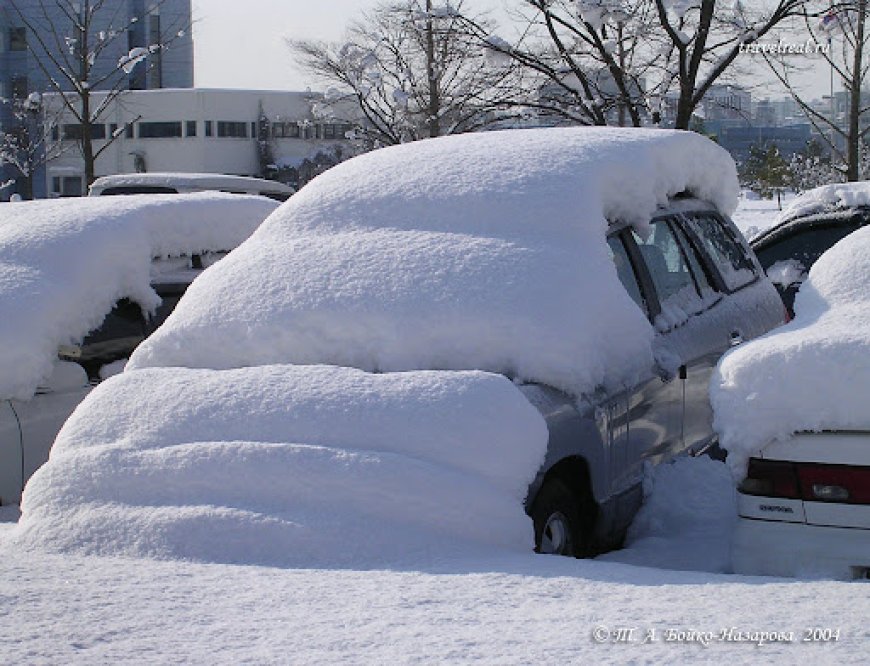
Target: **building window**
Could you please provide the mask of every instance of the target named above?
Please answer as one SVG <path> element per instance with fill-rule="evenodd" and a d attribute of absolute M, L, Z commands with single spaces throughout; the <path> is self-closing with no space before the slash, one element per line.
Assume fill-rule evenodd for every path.
<path fill-rule="evenodd" d="M 247 123 L 243 122 L 227 121 L 217 121 L 217 137 L 234 138 L 248 138 L 247 129 Z"/>
<path fill-rule="evenodd" d="M 82 125 L 78 124 L 65 124 L 62 128 L 62 134 L 63 140 L 80 140 L 82 137 Z M 106 128 L 104 124 L 91 124 L 91 138 L 94 140 L 102 140 L 106 138 Z"/>
<path fill-rule="evenodd" d="M 51 130 L 51 140 L 54 141 L 59 141 L 60 135 L 60 130 L 59 126 L 55 125 L 52 125 Z"/>
<path fill-rule="evenodd" d="M 118 125 L 115 123 L 111 123 L 109 127 L 109 134 L 110 138 L 115 138 L 116 134 L 118 130 Z"/>
<path fill-rule="evenodd" d="M 182 123 L 179 121 L 170 121 L 168 122 L 142 122 L 138 123 L 138 138 L 178 138 L 182 137 Z"/>
<path fill-rule="evenodd" d="M 193 137 L 197 136 L 197 121 L 186 121 L 186 137 Z"/>
<path fill-rule="evenodd" d="M 251 122 L 251 137 L 253 138 L 257 138 L 258 134 L 257 129 L 257 123 L 255 122 Z"/>
<path fill-rule="evenodd" d="M 272 136 L 275 138 L 299 138 L 300 134 L 300 130 L 299 125 L 295 122 L 278 122 L 272 124 Z"/>
<path fill-rule="evenodd" d="M 54 176 L 52 179 L 52 187 L 51 195 L 55 197 L 77 197 L 83 195 L 82 177 L 78 176 L 70 176 L 62 177 Z"/>
<path fill-rule="evenodd" d="M 213 135 L 213 125 L 212 121 L 204 121 L 205 129 L 205 136 L 208 137 L 212 137 Z"/>
<path fill-rule="evenodd" d="M 27 51 L 27 42 L 26 27 L 13 27 L 9 29 L 9 51 Z"/>
<path fill-rule="evenodd" d="M 24 99 L 28 96 L 29 89 L 28 78 L 24 75 L 12 76 L 10 83 L 11 83 L 11 94 L 13 98 Z"/>
<path fill-rule="evenodd" d="M 134 123 L 125 123 L 125 130 L 124 134 L 127 139 L 134 139 Z"/>

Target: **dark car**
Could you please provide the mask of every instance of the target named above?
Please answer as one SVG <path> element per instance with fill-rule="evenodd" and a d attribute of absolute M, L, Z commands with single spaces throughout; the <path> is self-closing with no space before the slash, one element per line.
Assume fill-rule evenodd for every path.
<path fill-rule="evenodd" d="M 778 290 L 791 316 L 794 314 L 793 308 L 795 296 L 812 266 L 821 255 L 846 236 L 867 225 L 870 220 L 870 205 L 862 203 L 850 204 L 844 199 L 838 199 L 817 205 L 804 205 L 802 199 L 816 195 L 818 190 L 813 190 L 797 200 L 794 205 L 783 213 L 778 223 L 752 239 L 751 244 L 762 266 Z M 863 188 L 863 184 L 836 186 L 838 192 L 847 192 L 854 187 Z M 823 191 L 835 186 L 826 186 Z"/>

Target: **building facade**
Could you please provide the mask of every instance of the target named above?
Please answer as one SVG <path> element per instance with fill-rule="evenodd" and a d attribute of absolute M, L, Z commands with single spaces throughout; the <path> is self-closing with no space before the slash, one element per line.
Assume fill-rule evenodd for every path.
<path fill-rule="evenodd" d="M 193 42 L 191 30 L 191 0 L 99 0 L 78 0 L 0 0 L 0 118 L 0 131 L 7 133 L 19 130 L 25 122 L 16 106 L 34 93 L 40 95 L 57 90 L 73 91 L 78 84 L 94 90 L 125 89 L 190 88 L 193 84 Z M 6 164 L 2 175 L 4 181 L 14 180 L 19 171 Z M 88 59 L 90 71 L 85 84 L 80 83 L 83 59 Z M 16 189 L 13 185 L 2 192 L 5 198 Z M 141 55 L 121 66 L 132 53 Z M 79 12 L 78 16 L 71 15 L 70 10 Z"/>
<path fill-rule="evenodd" d="M 268 176 L 296 170 L 307 164 L 325 163 L 345 157 L 353 150 L 347 135 L 353 129 L 347 122 L 318 117 L 318 108 L 323 96 L 318 93 L 208 89 L 163 89 L 126 92 L 112 102 L 103 117 L 105 121 L 92 126 L 96 150 L 108 145 L 96 161 L 96 176 L 138 172 L 202 172 L 249 176 Z M 48 196 L 76 196 L 85 193 L 84 166 L 76 142 L 77 126 L 74 119 L 61 113 L 55 136 L 70 148 L 49 162 L 45 170 L 45 186 Z M 48 113 L 63 107 L 57 95 L 47 95 L 44 102 Z M 292 178 L 281 178 L 292 185 Z"/>

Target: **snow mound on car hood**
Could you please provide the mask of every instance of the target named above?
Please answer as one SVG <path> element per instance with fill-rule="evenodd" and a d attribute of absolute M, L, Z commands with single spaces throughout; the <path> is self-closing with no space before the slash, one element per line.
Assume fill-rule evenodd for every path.
<path fill-rule="evenodd" d="M 711 384 L 711 398 L 715 413 L 715 425 L 737 476 L 744 474 L 746 459 L 772 441 L 785 439 L 796 432 L 829 430 L 870 429 L 870 411 L 866 402 L 870 391 L 870 228 L 865 228 L 848 236 L 822 255 L 814 265 L 796 297 L 794 321 L 735 349 L 722 358 Z"/>
<path fill-rule="evenodd" d="M 853 182 L 827 185 L 810 190 L 802 194 L 780 213 L 775 224 L 779 224 L 798 217 L 858 206 L 870 206 L 870 182 Z"/>
<path fill-rule="evenodd" d="M 353 566 L 480 547 L 530 552 L 534 540 L 531 520 L 524 514 L 523 499 L 543 459 L 548 436 L 542 416 L 505 377 L 479 372 L 420 372 L 381 374 L 324 366 L 267 366 L 234 370 L 155 369 L 123 373 L 101 383 L 78 408 L 59 435 L 49 460 L 27 483 L 17 537 L 20 543 L 56 551 L 292 566 Z"/>
<path fill-rule="evenodd" d="M 284 205 L 238 251 L 198 281 L 159 332 L 139 347 L 127 367 L 172 366 L 224 368 L 273 363 L 326 363 L 383 371 L 423 369 L 483 369 L 541 382 L 578 394 L 626 380 L 650 366 L 652 328 L 621 286 L 605 241 L 607 219 L 642 224 L 674 194 L 688 191 L 730 213 L 736 203 L 738 190 L 733 161 L 724 150 L 694 132 L 601 128 L 572 128 L 494 132 L 439 138 L 375 151 L 341 164 L 315 179 Z"/>
<path fill-rule="evenodd" d="M 214 193 L 185 195 L 143 195 L 35 201 L 0 205 L 0 398 L 30 398 L 40 381 L 48 376 L 60 345 L 75 343 L 99 324 L 117 300 L 127 296 L 148 310 L 160 303 L 148 280 L 152 258 L 235 248 L 278 206 L 266 198 Z"/>

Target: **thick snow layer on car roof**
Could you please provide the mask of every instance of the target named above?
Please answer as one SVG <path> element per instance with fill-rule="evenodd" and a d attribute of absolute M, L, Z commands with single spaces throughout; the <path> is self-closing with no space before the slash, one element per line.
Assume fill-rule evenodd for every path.
<path fill-rule="evenodd" d="M 94 184 L 100 189 L 106 189 L 112 187 L 137 185 L 160 186 L 199 189 L 210 188 L 218 189 L 223 188 L 236 188 L 246 190 L 256 187 L 275 192 L 293 193 L 293 189 L 282 183 L 258 178 L 209 173 L 167 172 L 150 172 L 143 173 L 118 174 L 99 178 Z"/>
<path fill-rule="evenodd" d="M 711 383 L 711 397 L 715 412 L 715 426 L 737 474 L 744 472 L 746 459 L 772 441 L 785 439 L 794 433 L 804 431 L 868 429 L 870 425 L 867 397 L 870 393 L 870 228 L 865 228 L 848 236 L 829 250 L 814 264 L 795 301 L 795 317 L 792 322 L 730 352 L 721 360 Z"/>
<path fill-rule="evenodd" d="M 127 296 L 149 310 L 159 304 L 159 298 L 148 283 L 152 258 L 235 248 L 278 206 L 266 198 L 215 193 L 187 195 L 145 195 L 34 201 L 0 205 L 0 398 L 30 398 L 39 383 L 50 373 L 59 345 L 75 343 L 101 322 L 117 300 Z"/>
<path fill-rule="evenodd" d="M 857 206 L 870 206 L 870 181 L 856 182 L 826 185 L 808 191 L 802 194 L 780 213 L 776 220 L 777 224 L 799 217 Z"/>
<path fill-rule="evenodd" d="M 542 382 L 579 394 L 623 379 L 651 365 L 652 328 L 621 286 L 605 240 L 608 219 L 642 224 L 675 194 L 687 191 L 729 213 L 736 203 L 738 190 L 733 161 L 723 149 L 694 132 L 602 128 L 572 128 L 493 132 L 442 138 L 383 149 L 352 159 L 319 176 L 283 206 L 244 245 L 197 282 L 161 330 L 135 352 L 128 367 L 171 366 L 224 368 L 274 363 L 327 363 L 382 371 L 424 369 L 483 369 Z"/>
<path fill-rule="evenodd" d="M 543 418 L 512 383 L 502 376 L 479 372 L 421 372 L 370 374 L 359 370 L 324 366 L 272 366 L 231 370 L 152 369 L 118 374 L 99 385 L 74 413 L 57 438 L 49 461 L 30 479 L 24 495 L 18 541 L 56 551 L 292 566 L 367 566 L 426 555 L 500 549 L 529 553 L 534 545 L 532 523 L 522 508 L 526 492 L 543 460 L 548 436 Z"/>

